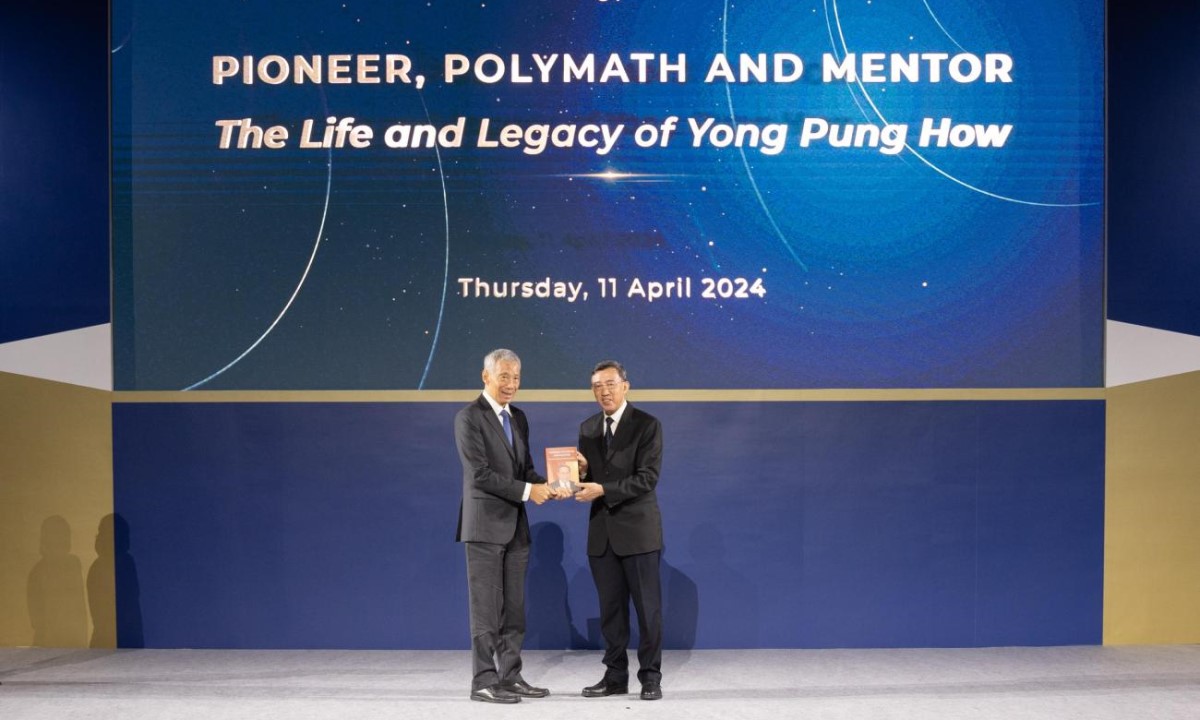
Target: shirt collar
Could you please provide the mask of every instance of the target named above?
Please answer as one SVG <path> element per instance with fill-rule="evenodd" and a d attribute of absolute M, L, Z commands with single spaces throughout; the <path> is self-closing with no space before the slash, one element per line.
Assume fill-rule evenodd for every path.
<path fill-rule="evenodd" d="M 623 401 L 620 407 L 610 416 L 605 417 L 612 417 L 614 427 L 619 424 L 628 405 L 628 401 Z"/>
<path fill-rule="evenodd" d="M 499 416 L 502 410 L 509 410 L 510 416 L 512 415 L 508 405 L 500 405 L 486 390 L 482 392 L 482 396 L 486 399 L 488 403 L 492 408 L 494 413 Z"/>

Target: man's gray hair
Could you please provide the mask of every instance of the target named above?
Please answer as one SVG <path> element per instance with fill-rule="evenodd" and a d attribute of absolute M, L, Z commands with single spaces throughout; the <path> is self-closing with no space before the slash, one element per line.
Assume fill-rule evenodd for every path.
<path fill-rule="evenodd" d="M 485 356 L 484 361 L 484 370 L 491 374 L 495 373 L 499 363 L 504 362 L 509 362 L 514 363 L 519 366 L 521 361 L 517 354 L 509 349 L 500 348 L 492 351 Z"/>
<path fill-rule="evenodd" d="M 626 371 L 622 364 L 615 360 L 605 360 L 596 364 L 592 372 L 593 375 L 604 370 L 612 368 L 616 370 L 621 380 L 626 381 L 628 380 Z"/>

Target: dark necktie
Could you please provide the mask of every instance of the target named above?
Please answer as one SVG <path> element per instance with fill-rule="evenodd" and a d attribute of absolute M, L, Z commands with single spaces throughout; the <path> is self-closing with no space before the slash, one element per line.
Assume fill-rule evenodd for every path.
<path fill-rule="evenodd" d="M 513 446 L 513 436 L 510 421 L 510 415 L 507 409 L 503 409 L 500 414 L 502 419 L 503 430 L 510 446 Z"/>
<path fill-rule="evenodd" d="M 606 453 L 612 447 L 613 433 L 612 427 L 614 422 L 613 417 L 609 416 L 605 418 L 606 424 L 606 428 L 604 436 L 605 448 Z"/>

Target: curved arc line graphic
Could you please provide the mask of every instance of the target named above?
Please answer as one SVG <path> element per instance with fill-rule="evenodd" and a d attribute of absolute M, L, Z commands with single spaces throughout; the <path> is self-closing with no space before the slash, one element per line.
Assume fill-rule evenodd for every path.
<path fill-rule="evenodd" d="M 829 14 L 827 10 L 824 14 L 827 31 L 834 57 L 840 61 L 844 59 L 844 52 L 839 58 L 839 53 L 834 36 Z M 853 102 L 859 110 L 865 120 L 870 121 L 871 116 L 861 104 L 856 94 L 850 89 L 849 93 Z"/>
<path fill-rule="evenodd" d="M 440 336 L 440 330 L 442 325 L 447 294 L 450 252 L 450 224 L 448 210 L 448 200 L 444 170 L 438 144 L 435 140 L 434 147 L 441 183 L 444 212 L 445 242 L 444 271 L 443 286 L 437 322 L 426 364 L 417 387 L 418 390 L 422 390 L 428 376 Z M 422 91 L 417 91 L 427 119 L 432 126 L 432 121 Z"/>
<path fill-rule="evenodd" d="M 948 173 L 927 159 L 906 142 L 905 147 L 909 152 L 929 168 L 951 181 L 965 188 L 989 197 L 1011 203 L 1041 207 L 1087 207 L 1099 205 L 1099 202 L 1076 203 L 1048 203 L 1024 200 L 1001 195 L 972 185 Z M 837 0 L 822 0 L 828 21 L 829 2 L 833 7 L 833 15 L 844 55 L 849 53 L 838 11 Z M 881 122 L 888 125 L 888 121 L 883 115 L 866 91 L 860 80 L 856 78 L 855 82 L 864 98 Z M 834 52 L 838 51 L 835 45 Z"/>
<path fill-rule="evenodd" d="M 125 48 L 132 39 L 136 25 L 136 20 L 131 20 L 129 24 L 130 26 L 128 31 L 122 40 L 116 47 L 111 49 L 110 54 L 114 55 Z M 110 43 L 113 38 L 109 37 Z"/>
<path fill-rule="evenodd" d="M 186 391 L 193 390 L 209 382 L 224 373 L 238 363 L 257 347 L 273 330 L 288 311 L 299 293 L 313 265 L 320 247 L 330 202 L 331 192 L 332 166 L 332 148 L 328 150 L 326 194 L 323 211 L 314 246 L 302 275 L 296 287 L 278 315 L 262 334 L 238 356 L 223 367 L 207 377 L 182 389 Z"/>
<path fill-rule="evenodd" d="M 938 27 L 947 38 L 956 46 L 965 53 L 969 53 L 954 37 L 950 35 L 930 6 L 928 0 L 922 0 L 923 3 L 928 13 Z"/>
<path fill-rule="evenodd" d="M 762 210 L 775 233 L 790 255 L 803 270 L 807 271 L 808 267 L 799 257 L 795 250 L 785 236 L 767 206 L 751 170 L 744 148 L 738 146 L 738 151 L 749 182 Z M 729 4 L 729 0 L 725 0 L 722 18 L 722 53 L 728 58 L 728 37 L 727 28 Z M 725 84 L 725 91 L 731 122 L 736 125 L 737 121 L 732 99 L 730 84 L 727 80 Z"/>

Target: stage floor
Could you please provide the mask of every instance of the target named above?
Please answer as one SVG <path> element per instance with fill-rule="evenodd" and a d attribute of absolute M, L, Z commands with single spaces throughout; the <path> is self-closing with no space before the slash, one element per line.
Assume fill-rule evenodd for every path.
<path fill-rule="evenodd" d="M 664 658 L 663 702 L 643 702 L 633 696 L 584 699 L 579 690 L 602 677 L 599 651 L 526 651 L 526 680 L 551 689 L 553 696 L 506 707 L 468 701 L 469 659 L 467 651 L 301 651 L 0 649 L 0 718 L 17 720 L 102 718 L 195 719 L 419 718 L 512 717 L 578 720 L 647 717 L 694 720 L 701 718 L 842 718 L 849 719 L 929 718 L 1017 720 L 1027 718 L 1098 720 L 1140 718 L 1194 720 L 1200 716 L 1200 646 L 1157 646 L 890 650 L 739 650 L 669 651 Z"/>

